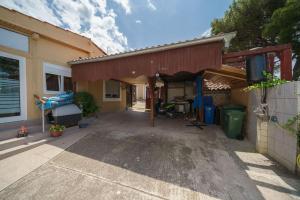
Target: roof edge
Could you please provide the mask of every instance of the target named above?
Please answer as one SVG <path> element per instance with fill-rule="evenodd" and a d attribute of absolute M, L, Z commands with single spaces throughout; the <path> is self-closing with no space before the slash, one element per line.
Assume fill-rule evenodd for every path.
<path fill-rule="evenodd" d="M 39 19 L 34 17 L 21 12 L 17 10 L 13 9 L 0 5 L 0 8 L 2 8 L 6 10 L 20 14 L 31 19 L 33 19 L 42 23 L 48 24 L 49 25 L 53 27 L 54 28 L 62 30 L 83 38 L 87 40 L 92 43 L 93 43 L 93 45 L 106 55 L 108 54 L 100 47 L 90 38 L 83 35 L 79 34 L 67 29 L 65 29 L 56 25 L 50 23 L 46 21 L 43 21 Z"/>
<path fill-rule="evenodd" d="M 202 38 L 175 43 L 168 44 L 164 45 L 160 45 L 152 47 L 141 49 L 136 50 L 128 52 L 121 53 L 110 55 L 98 57 L 90 58 L 86 58 L 70 61 L 67 63 L 73 65 L 78 64 L 95 62 L 100 61 L 110 60 L 119 58 L 132 56 L 144 54 L 157 52 L 166 50 L 179 48 L 189 46 L 201 44 L 211 43 L 213 42 L 224 41 L 222 42 L 227 43 L 235 36 L 235 32 L 230 32 L 232 33 L 221 34 L 223 35 L 218 35 L 206 38 Z"/>

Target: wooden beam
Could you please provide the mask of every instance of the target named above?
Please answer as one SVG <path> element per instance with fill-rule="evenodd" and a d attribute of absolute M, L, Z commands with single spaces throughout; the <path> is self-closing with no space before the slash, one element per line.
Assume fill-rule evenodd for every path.
<path fill-rule="evenodd" d="M 241 63 L 245 61 L 245 58 L 243 57 L 236 57 L 228 58 L 224 58 L 224 55 L 222 58 L 222 62 L 223 64 L 230 63 Z M 225 55 L 227 55 L 226 53 Z"/>
<path fill-rule="evenodd" d="M 246 71 L 241 69 L 241 68 L 229 66 L 230 65 L 225 65 L 223 64 L 220 70 L 223 71 L 230 73 L 238 74 L 244 76 L 246 76 Z"/>
<path fill-rule="evenodd" d="M 228 53 L 223 55 L 223 60 L 226 59 L 239 57 L 243 57 L 248 56 L 261 54 L 266 53 L 275 52 L 279 52 L 287 49 L 291 49 L 291 44 L 284 44 L 282 45 L 270 46 L 256 49 L 252 50 L 248 50 L 236 52 Z"/>
<path fill-rule="evenodd" d="M 281 64 L 280 69 L 281 75 L 281 79 L 289 81 L 292 80 L 292 53 L 291 49 L 284 49 L 280 54 L 280 58 Z"/>
<path fill-rule="evenodd" d="M 220 72 L 216 72 L 208 70 L 207 69 L 204 73 L 204 75 L 208 73 L 209 74 L 217 75 L 230 78 L 241 80 L 246 81 L 246 78 L 236 76 L 222 73 Z"/>

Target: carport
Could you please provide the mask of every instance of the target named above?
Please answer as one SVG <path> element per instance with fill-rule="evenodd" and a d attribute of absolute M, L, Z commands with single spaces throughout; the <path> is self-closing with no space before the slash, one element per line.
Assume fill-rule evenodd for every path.
<path fill-rule="evenodd" d="M 229 46 L 231 39 L 235 37 L 235 33 L 228 33 L 215 36 L 156 46 L 137 50 L 98 57 L 82 58 L 68 62 L 72 67 L 72 77 L 74 85 L 74 91 L 76 91 L 76 82 L 81 81 L 116 80 L 130 84 L 143 83 L 148 83 L 149 87 L 150 105 L 150 115 L 151 123 L 154 127 L 155 108 L 154 110 L 155 98 L 155 85 L 158 77 L 163 77 L 166 86 L 168 85 L 166 80 L 175 78 L 185 79 L 187 74 L 193 77 L 201 76 L 203 80 L 203 90 L 217 91 L 218 90 L 227 90 L 235 88 L 241 88 L 247 86 L 245 67 L 245 58 L 249 56 L 268 53 L 269 67 L 272 68 L 274 64 L 274 56 L 280 57 L 281 63 L 281 79 L 291 80 L 291 49 L 290 45 L 283 45 L 239 52 L 229 53 L 224 53 Z M 180 74 L 186 74 L 181 76 Z"/>

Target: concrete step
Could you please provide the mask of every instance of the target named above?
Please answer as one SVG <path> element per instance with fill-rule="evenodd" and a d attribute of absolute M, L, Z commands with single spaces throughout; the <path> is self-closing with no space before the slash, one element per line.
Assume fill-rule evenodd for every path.
<path fill-rule="evenodd" d="M 18 125 L 14 126 L 10 126 L 7 128 L 3 127 L 5 128 L 0 129 L 0 141 L 4 141 L 10 139 L 15 139 L 17 136 L 18 130 L 20 129 L 21 125 Z M 40 132 L 42 132 L 42 125 L 40 124 L 32 124 L 34 125 L 30 125 L 26 126 L 28 130 L 29 134 L 29 135 L 34 134 Z M 47 131 L 50 125 L 46 124 L 45 127 L 45 132 Z"/>
<path fill-rule="evenodd" d="M 47 143 L 55 139 L 56 138 L 50 137 L 49 136 L 49 135 L 45 133 L 39 133 L 41 134 L 36 134 L 35 137 L 27 137 L 23 139 L 19 138 L 15 138 L 18 140 L 9 139 L 11 140 L 3 141 L 1 145 L 9 147 L 10 145 L 10 148 L 6 148 L 6 149 L 1 147 L 2 150 L 0 152 L 0 160 L 2 160 L 8 157 L 24 152 L 39 146 L 43 144 Z"/>
<path fill-rule="evenodd" d="M 0 141 L 0 151 L 7 149 L 12 148 L 16 146 L 26 144 L 43 139 L 49 135 L 48 132 L 43 133 L 41 132 L 38 132 L 34 133 L 30 133 L 27 137 L 13 138 L 5 140 Z"/>

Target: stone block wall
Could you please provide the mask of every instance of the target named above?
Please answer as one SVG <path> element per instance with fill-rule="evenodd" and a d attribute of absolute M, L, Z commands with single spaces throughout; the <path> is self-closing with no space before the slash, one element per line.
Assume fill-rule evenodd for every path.
<path fill-rule="evenodd" d="M 271 120 L 263 120 L 257 117 L 255 113 L 253 112 L 260 102 L 260 93 L 257 91 L 251 91 L 249 94 L 247 123 L 247 137 L 255 145 L 258 152 L 262 153 L 266 153 L 272 157 L 293 172 L 297 172 L 296 160 L 298 148 L 297 139 L 296 135 L 282 128 L 276 123 Z M 288 119 L 297 115 L 300 111 L 300 81 L 295 82 L 290 82 L 267 90 L 267 101 L 269 112 L 269 116 L 277 119 L 279 124 L 283 124 L 287 122 Z"/>
<path fill-rule="evenodd" d="M 288 119 L 293 117 L 297 115 L 300 111 L 299 107 L 300 105 L 300 82 L 298 81 L 296 82 L 291 82 L 272 88 L 268 90 L 268 95 L 267 100 L 269 108 L 269 115 L 277 118 L 280 125 L 286 123 Z M 290 170 L 296 172 L 297 143 L 297 136 L 294 134 L 282 128 L 275 123 L 269 121 L 268 126 L 268 154 L 272 157 L 278 161 Z"/>
<path fill-rule="evenodd" d="M 257 118 L 257 131 L 256 146 L 258 152 L 264 154 L 268 153 L 268 121 L 262 120 L 264 119 Z"/>

